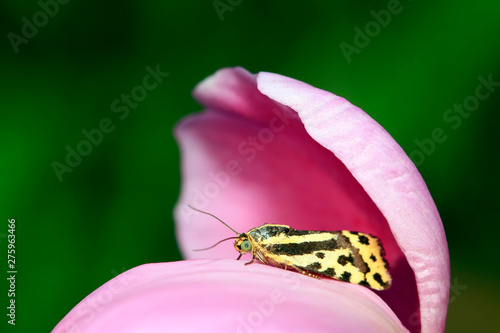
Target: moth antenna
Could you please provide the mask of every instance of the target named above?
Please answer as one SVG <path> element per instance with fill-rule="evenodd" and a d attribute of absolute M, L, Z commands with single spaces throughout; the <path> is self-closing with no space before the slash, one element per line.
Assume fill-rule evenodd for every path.
<path fill-rule="evenodd" d="M 189 207 L 194 210 L 199 212 L 210 216 L 216 219 L 222 223 L 235 233 L 238 235 L 240 235 L 241 234 L 237 232 L 227 224 L 223 221 L 214 215 L 204 211 L 198 209 L 193 207 L 192 206 L 188 204 L 188 208 Z"/>
<path fill-rule="evenodd" d="M 193 249 L 193 251 L 202 251 L 207 250 L 213 248 L 222 242 L 226 241 L 230 239 L 235 239 L 239 237 L 230 237 L 225 239 L 224 239 L 209 247 L 201 249 Z"/>

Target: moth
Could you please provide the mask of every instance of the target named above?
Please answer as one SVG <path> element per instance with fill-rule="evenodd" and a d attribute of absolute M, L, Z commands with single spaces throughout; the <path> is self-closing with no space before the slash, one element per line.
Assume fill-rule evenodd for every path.
<path fill-rule="evenodd" d="M 246 265 L 253 263 L 256 259 L 262 263 L 284 269 L 291 269 L 318 279 L 323 276 L 346 282 L 362 285 L 377 290 L 384 290 L 389 289 L 392 281 L 388 263 L 385 258 L 385 251 L 378 237 L 363 233 L 343 230 L 339 231 L 320 231 L 296 230 L 287 225 L 267 224 L 252 229 L 245 233 L 239 233 L 216 216 L 189 206 L 191 208 L 199 212 L 214 217 L 238 235 L 224 239 L 207 248 L 194 251 L 200 251 L 210 249 L 224 241 L 235 238 L 234 247 L 240 254 L 237 259 L 238 261 L 244 253 L 252 253 L 252 258 Z"/>

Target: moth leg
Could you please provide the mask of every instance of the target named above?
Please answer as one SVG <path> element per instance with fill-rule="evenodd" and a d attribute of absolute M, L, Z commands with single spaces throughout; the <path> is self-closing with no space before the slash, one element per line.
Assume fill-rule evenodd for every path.
<path fill-rule="evenodd" d="M 248 265 L 254 262 L 255 258 L 254 256 L 251 260 L 252 261 L 250 261 L 244 264 L 247 265 Z"/>
<path fill-rule="evenodd" d="M 261 252 L 257 251 L 256 250 L 256 255 L 254 255 L 254 257 L 256 256 L 258 260 L 264 264 L 268 265 L 269 263 L 269 261 L 267 259 Z"/>
<path fill-rule="evenodd" d="M 256 256 L 258 260 L 264 263 L 265 263 L 262 259 L 262 257 L 261 257 L 259 252 L 255 251 L 251 254 L 253 254 L 252 260 L 244 264 L 247 265 L 248 265 L 254 262 L 256 258 Z"/>
<path fill-rule="evenodd" d="M 303 274 L 318 279 L 318 280 L 322 278 L 318 275 L 316 275 L 307 271 L 304 270 L 294 265 L 292 265 L 294 269 Z"/>

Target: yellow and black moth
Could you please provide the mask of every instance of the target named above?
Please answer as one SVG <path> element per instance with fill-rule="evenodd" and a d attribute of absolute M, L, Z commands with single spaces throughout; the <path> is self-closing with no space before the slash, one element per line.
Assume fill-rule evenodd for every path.
<path fill-rule="evenodd" d="M 392 279 L 388 271 L 389 267 L 385 257 L 383 246 L 378 238 L 368 234 L 350 231 L 318 231 L 296 230 L 287 225 L 267 224 L 252 229 L 245 233 L 238 233 L 223 221 L 211 214 L 188 206 L 197 211 L 212 216 L 221 222 L 238 235 L 237 237 L 229 237 L 204 250 L 212 248 L 222 242 L 231 239 L 235 239 L 234 247 L 240 254 L 237 259 L 238 261 L 244 253 L 251 253 L 253 257 L 246 265 L 250 264 L 256 259 L 262 263 L 285 269 L 290 268 L 307 275 L 317 278 L 324 276 L 368 287 L 377 290 L 384 290 L 390 287 Z"/>

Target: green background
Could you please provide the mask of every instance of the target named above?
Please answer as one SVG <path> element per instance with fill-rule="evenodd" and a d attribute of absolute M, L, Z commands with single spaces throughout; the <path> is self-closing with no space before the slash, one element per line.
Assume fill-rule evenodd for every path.
<path fill-rule="evenodd" d="M 490 331 L 499 328 L 498 249 L 499 158 L 498 135 L 500 91 L 492 92 L 455 130 L 443 118 L 446 110 L 474 95 L 479 75 L 500 82 L 499 2 L 402 1 L 389 24 L 372 33 L 369 43 L 347 61 L 339 45 L 343 42 L 354 46 L 355 26 L 364 31 L 367 23 L 374 20 L 372 11 L 386 10 L 389 2 L 359 1 L 328 2 L 232 1 L 231 9 L 219 16 L 211 1 L 71 1 L 59 7 L 58 12 L 15 52 L 6 35 L 11 32 L 21 35 L 24 16 L 30 21 L 41 8 L 36 1 L 3 0 L 0 6 L 1 45 L 0 56 L 0 163 L 1 251 L 7 253 L 7 218 L 16 218 L 17 325 L 12 329 L 3 313 L 1 326 L 19 332 L 49 332 L 81 299 L 120 272 L 143 263 L 181 260 L 175 240 L 172 211 L 180 189 L 179 152 L 171 132 L 174 124 L 185 115 L 201 109 L 189 94 L 195 84 L 221 67 L 240 65 L 252 72 L 267 71 L 290 76 L 349 99 L 383 125 L 409 154 L 419 149 L 415 140 L 429 140 L 434 129 L 442 128 L 447 140 L 435 144 L 434 151 L 424 156 L 419 168 L 439 208 L 447 234 L 450 249 L 452 290 L 447 325 L 447 332 Z M 71 173 L 65 173 L 60 183 L 50 165 L 55 161 L 64 163 L 67 145 L 74 149 L 85 138 L 81 131 L 97 128 L 102 118 L 111 118 L 115 127 Z M 110 110 L 112 102 L 142 83 L 146 66 L 157 67 L 171 74 L 122 120 Z M 4 281 L 1 292 L 4 296 L 8 286 Z"/>

